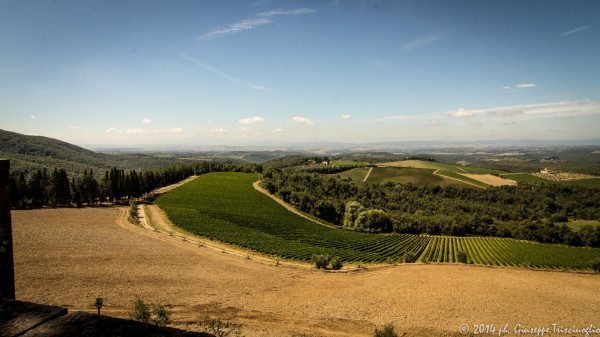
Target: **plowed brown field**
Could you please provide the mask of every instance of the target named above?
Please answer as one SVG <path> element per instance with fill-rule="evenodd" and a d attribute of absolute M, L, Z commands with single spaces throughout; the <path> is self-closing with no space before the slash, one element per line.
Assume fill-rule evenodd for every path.
<path fill-rule="evenodd" d="M 568 326 L 598 324 L 600 279 L 598 275 L 459 265 L 411 264 L 346 273 L 328 273 L 292 266 L 275 266 L 267 260 L 251 259 L 190 243 L 164 233 L 155 232 L 130 224 L 125 218 L 128 208 L 87 208 L 83 209 L 50 209 L 13 212 L 13 223 L 17 295 L 19 299 L 65 306 L 72 310 L 94 310 L 92 303 L 97 296 L 106 298 L 103 313 L 125 318 L 134 299 L 139 298 L 151 303 L 163 303 L 172 306 L 174 324 L 182 328 L 209 317 L 242 324 L 245 336 L 291 336 L 295 333 L 320 336 L 371 336 L 374 328 L 393 321 L 401 335 L 416 336 L 458 335 L 458 326 L 463 323 L 470 324 L 520 324 L 530 327 L 556 323 Z"/>

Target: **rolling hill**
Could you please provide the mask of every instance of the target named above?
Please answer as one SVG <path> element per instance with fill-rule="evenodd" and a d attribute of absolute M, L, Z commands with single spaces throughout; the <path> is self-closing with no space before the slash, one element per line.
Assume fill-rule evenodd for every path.
<path fill-rule="evenodd" d="M 16 171 L 30 171 L 45 168 L 51 169 L 56 168 L 65 168 L 69 174 L 78 174 L 86 170 L 92 169 L 98 172 L 103 171 L 111 167 L 116 167 L 122 169 L 129 169 L 144 170 L 168 166 L 181 161 L 175 158 L 168 158 L 139 154 L 106 154 L 94 152 L 66 142 L 47 137 L 25 135 L 0 129 L 0 158 L 5 158 L 11 160 L 11 170 Z"/>

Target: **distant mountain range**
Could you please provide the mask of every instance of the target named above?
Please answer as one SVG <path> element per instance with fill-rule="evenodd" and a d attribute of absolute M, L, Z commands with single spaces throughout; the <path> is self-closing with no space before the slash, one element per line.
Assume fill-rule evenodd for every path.
<path fill-rule="evenodd" d="M 343 154 L 384 152 L 390 154 L 403 154 L 407 155 L 418 154 L 444 155 L 445 160 L 457 161 L 464 160 L 465 155 L 488 152 L 492 155 L 512 150 L 522 153 L 526 149 L 540 148 L 545 149 L 540 157 L 555 154 L 548 149 L 559 149 L 563 147 L 591 147 L 583 152 L 587 153 L 600 150 L 600 139 L 566 141 L 536 140 L 497 140 L 475 141 L 410 141 L 359 143 L 313 142 L 284 142 L 280 144 L 265 143 L 250 145 L 217 145 L 195 146 L 190 145 L 137 148 L 96 147 L 94 151 L 49 137 L 25 135 L 0 129 L 0 158 L 11 159 L 11 169 L 29 171 L 45 168 L 65 168 L 69 174 L 79 174 L 85 170 L 94 169 L 98 174 L 111 167 L 123 169 L 149 170 L 199 160 L 247 162 L 259 163 L 293 154 L 333 156 Z M 560 152 L 561 158 L 566 154 Z"/>

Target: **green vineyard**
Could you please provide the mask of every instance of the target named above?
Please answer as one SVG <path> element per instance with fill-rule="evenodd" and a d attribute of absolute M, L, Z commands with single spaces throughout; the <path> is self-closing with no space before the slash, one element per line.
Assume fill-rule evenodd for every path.
<path fill-rule="evenodd" d="M 259 174 L 241 173 L 209 173 L 201 176 L 159 197 L 157 202 L 174 224 L 194 234 L 268 254 L 292 259 L 309 260 L 313 254 L 336 255 L 346 261 L 379 262 L 401 259 L 405 252 L 415 252 L 420 262 L 458 262 L 457 255 L 459 251 L 465 252 L 469 263 L 486 265 L 519 266 L 542 268 L 588 269 L 594 259 L 600 258 L 600 249 L 536 243 L 511 239 L 486 237 L 461 237 L 396 234 L 368 234 L 323 226 L 294 214 L 252 187 L 252 182 L 260 178 Z"/>

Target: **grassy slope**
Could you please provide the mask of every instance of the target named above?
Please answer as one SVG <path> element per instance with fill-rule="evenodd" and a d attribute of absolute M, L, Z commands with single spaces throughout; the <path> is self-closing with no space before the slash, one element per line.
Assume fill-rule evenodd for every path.
<path fill-rule="evenodd" d="M 253 189 L 251 183 L 260 177 L 256 174 L 236 173 L 212 173 L 206 174 L 159 197 L 157 202 L 175 224 L 195 234 L 252 249 L 264 253 L 286 257 L 307 260 L 314 254 L 329 254 L 339 256 L 348 261 L 384 261 L 388 258 L 399 259 L 407 250 L 416 252 L 421 260 L 445 262 L 454 262 L 458 248 L 466 251 L 471 262 L 482 264 L 507 265 L 522 265 L 546 267 L 588 268 L 593 258 L 600 258 L 600 249 L 592 249 L 533 243 L 510 239 L 471 237 L 436 237 L 404 234 L 390 235 L 373 235 L 329 228 L 300 217 L 288 211 L 267 196 Z"/>
<path fill-rule="evenodd" d="M 600 222 L 595 220 L 571 220 L 565 224 L 567 224 L 567 225 L 575 230 L 579 230 L 583 227 L 588 226 L 600 226 Z"/>
<path fill-rule="evenodd" d="M 335 174 L 343 178 L 349 178 L 357 182 L 362 182 L 364 178 L 369 170 L 369 167 L 362 167 L 358 168 L 355 168 Z"/>
<path fill-rule="evenodd" d="M 403 167 L 375 167 L 371 173 L 367 181 L 367 182 L 380 183 L 389 181 L 401 183 L 411 183 L 417 185 L 422 185 L 433 186 L 437 185 L 442 186 L 453 185 L 465 187 L 470 187 L 470 185 L 464 184 L 458 181 L 450 179 L 446 179 L 443 177 L 437 175 L 433 175 L 434 169 L 427 169 Z"/>
<path fill-rule="evenodd" d="M 97 172 L 105 170 L 113 166 L 125 169 L 150 169 L 174 164 L 176 160 L 172 158 L 161 158 L 145 155 L 132 154 L 114 155 L 98 153 L 55 139 L 41 136 L 31 136 L 0 130 L 0 157 L 11 159 L 11 170 L 34 170 L 44 168 L 63 168 L 73 174 L 92 169 Z"/>

